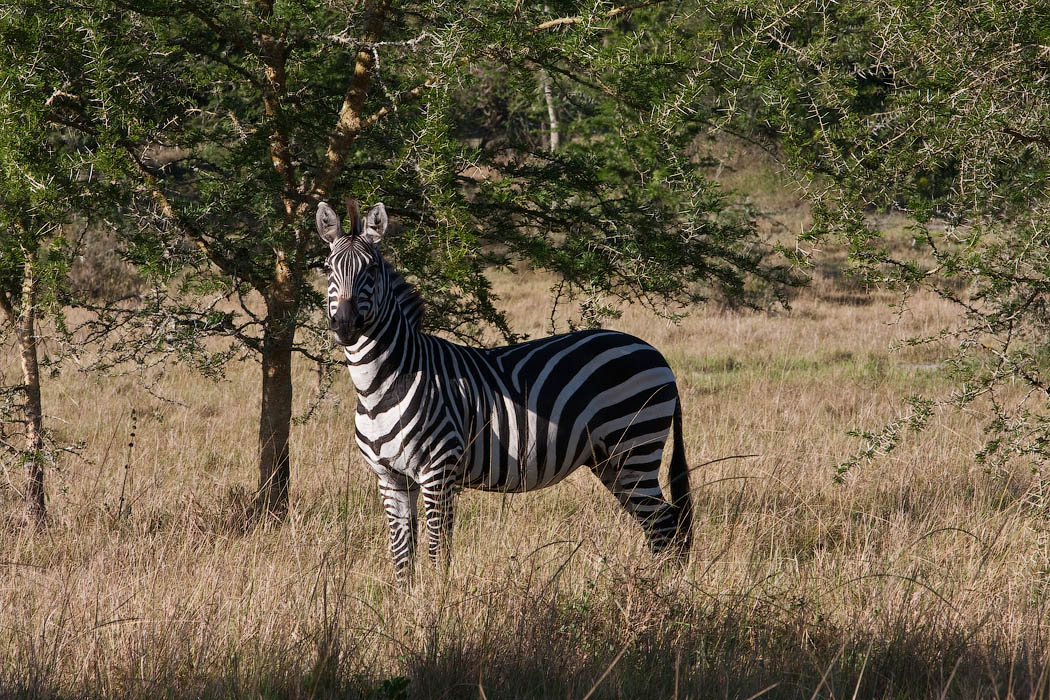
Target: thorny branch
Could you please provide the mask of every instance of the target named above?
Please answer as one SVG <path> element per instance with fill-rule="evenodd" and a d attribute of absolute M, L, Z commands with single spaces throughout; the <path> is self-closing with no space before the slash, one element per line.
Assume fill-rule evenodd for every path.
<path fill-rule="evenodd" d="M 536 26 L 530 31 L 535 32 L 547 31 L 585 22 L 588 18 L 581 16 L 568 16 L 546 21 Z M 600 16 L 604 19 L 612 19 L 624 17 L 635 10 L 667 2 L 669 0 L 649 0 L 635 4 L 618 7 L 608 11 Z"/>

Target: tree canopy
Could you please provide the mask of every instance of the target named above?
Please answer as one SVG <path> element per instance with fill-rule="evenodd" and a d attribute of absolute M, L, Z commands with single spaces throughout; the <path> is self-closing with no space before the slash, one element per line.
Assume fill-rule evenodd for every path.
<path fill-rule="evenodd" d="M 967 407 L 980 398 L 989 400 L 988 439 L 976 457 L 991 464 L 1020 456 L 1040 464 L 1050 457 L 1050 425 L 1045 409 L 1050 386 L 1047 311 L 1050 204 L 1047 175 L 1050 171 L 1050 22 L 1046 3 L 981 1 L 969 3 L 887 0 L 791 5 L 777 1 L 733 4 L 736 75 L 734 94 L 745 96 L 756 109 L 736 116 L 742 127 L 771 139 L 806 187 L 816 217 L 807 238 L 835 237 L 847 243 L 854 270 L 871 282 L 900 290 L 905 296 L 923 288 L 955 303 L 963 321 L 912 343 L 954 343 L 948 366 L 957 381 L 951 396 L 915 397 L 900 425 L 922 426 L 937 404 Z M 892 211 L 907 216 L 911 247 L 892 247 L 873 212 Z M 892 448 L 893 429 L 869 437 L 873 445 Z"/>
<path fill-rule="evenodd" d="M 135 358 L 159 348 L 215 370 L 230 353 L 208 354 L 201 339 L 220 336 L 261 359 L 260 502 L 281 513 L 287 501 L 292 352 L 323 360 L 327 352 L 314 269 L 323 256 L 309 228 L 317 202 L 351 197 L 369 203 L 382 200 L 402 227 L 390 254 L 428 300 L 426 327 L 466 338 L 487 323 L 513 338 L 491 293 L 485 269 L 522 262 L 557 273 L 560 294 L 583 299 L 588 322 L 596 323 L 622 300 L 640 301 L 668 316 L 713 295 L 730 302 L 764 307 L 798 278 L 757 235 L 749 211 L 704 176 L 702 138 L 714 129 L 720 76 L 706 58 L 712 18 L 695 4 L 448 3 L 224 1 L 216 0 L 95 0 L 70 7 L 47 0 L 32 0 L 9 12 L 15 25 L 37 27 L 41 40 L 20 48 L 22 62 L 47 64 L 54 89 L 39 102 L 54 130 L 77 143 L 104 182 L 125 253 L 155 289 L 138 309 L 105 310 L 103 321 L 151 338 L 122 345 Z M 119 321 L 131 313 L 163 317 L 164 323 Z"/>

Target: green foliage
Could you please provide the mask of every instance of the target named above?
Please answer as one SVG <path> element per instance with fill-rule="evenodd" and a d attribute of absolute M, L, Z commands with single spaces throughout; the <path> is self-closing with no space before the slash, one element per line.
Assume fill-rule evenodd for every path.
<path fill-rule="evenodd" d="M 313 7 L 278 1 L 271 13 L 229 2 L 91 2 L 68 23 L 88 40 L 42 47 L 59 69 L 62 95 L 52 101 L 52 118 L 86 137 L 93 164 L 123 190 L 123 219 L 128 256 L 148 278 L 164 283 L 187 265 L 205 275 L 217 263 L 233 289 L 241 280 L 266 293 L 279 259 L 288 260 L 304 301 L 321 248 L 308 232 L 335 120 L 355 64 L 349 48 L 362 47 L 378 60 L 361 116 L 368 124 L 356 136 L 329 199 L 350 194 L 367 203 L 382 200 L 404 227 L 392 256 L 416 280 L 430 304 L 427 326 L 454 332 L 492 323 L 509 335 L 483 271 L 519 259 L 560 274 L 570 293 L 642 301 L 663 312 L 666 299 L 686 305 L 713 294 L 760 307 L 795 279 L 788 268 L 771 262 L 774 250 L 759 243 L 747 212 L 722 194 L 693 164 L 692 146 L 708 115 L 697 114 L 697 97 L 717 88 L 697 63 L 696 8 L 640 10 L 616 22 L 605 17 L 608 7 L 569 3 L 553 9 L 515 2 L 454 5 L 424 2 L 398 5 L 385 12 L 382 41 L 364 40 L 376 2 L 347 12 L 332 2 Z M 564 148 L 552 154 L 545 145 L 546 113 L 539 87 L 540 72 L 550 75 Z M 284 84 L 268 84 L 261 37 L 269 31 L 280 44 Z M 287 141 L 290 173 L 274 166 L 274 134 Z M 536 30 L 562 10 L 572 20 L 554 28 Z M 312 302 L 298 306 L 300 324 L 318 312 Z M 264 104 L 268 88 L 275 90 L 276 107 Z M 174 211 L 158 206 L 158 193 L 169 199 Z"/>
<path fill-rule="evenodd" d="M 925 429 L 933 413 L 934 403 L 930 400 L 914 396 L 906 400 L 909 409 L 907 413 L 882 427 L 879 431 L 851 430 L 848 434 L 865 442 L 864 447 L 836 466 L 834 478 L 835 483 L 844 483 L 847 475 L 861 464 L 886 455 L 893 451 L 900 444 L 905 431 L 917 433 Z"/>
<path fill-rule="evenodd" d="M 620 302 L 637 301 L 670 318 L 708 297 L 760 308 L 783 300 L 783 287 L 799 280 L 775 248 L 759 240 L 748 210 L 706 178 L 698 167 L 697 138 L 711 132 L 721 78 L 705 60 L 713 35 L 708 15 L 692 3 L 633 9 L 601 3 L 421 2 L 302 3 L 289 0 L 92 0 L 72 6 L 52 0 L 33 0 L 5 13 L 7 62 L 26 73 L 8 84 L 29 86 L 19 97 L 32 112 L 29 132 L 61 143 L 68 163 L 44 162 L 41 171 L 65 192 L 89 174 L 92 211 L 103 211 L 120 238 L 120 251 L 153 290 L 131 304 L 96 303 L 83 332 L 100 347 L 98 369 L 157 367 L 176 357 L 216 376 L 227 358 L 259 353 L 264 363 L 260 484 L 287 493 L 269 474 L 284 469 L 292 389 L 289 356 L 297 350 L 322 364 L 332 363 L 316 269 L 326 254 L 311 225 L 318 201 L 353 197 L 369 205 L 381 200 L 401 227 L 386 253 L 417 284 L 428 303 L 425 327 L 472 341 L 486 325 L 513 339 L 485 271 L 520 262 L 555 272 L 561 280 L 559 298 L 580 299 L 589 325 L 616 314 Z"/>
<path fill-rule="evenodd" d="M 957 304 L 964 320 L 938 337 L 953 336 L 958 350 L 952 362 L 959 390 L 942 402 L 966 406 L 985 396 L 990 403 L 989 442 L 978 456 L 989 461 L 1021 456 L 1042 465 L 1050 455 L 1050 424 L 1044 411 L 1050 378 L 1042 358 L 1050 333 L 1046 320 L 1050 215 L 1050 103 L 1047 4 L 1033 0 L 1005 3 L 983 0 L 966 4 L 909 0 L 791 4 L 773 1 L 727 3 L 739 49 L 731 52 L 740 80 L 736 89 L 749 95 L 756 107 L 751 115 L 734 115 L 738 129 L 777 138 L 788 163 L 806 184 L 815 215 L 810 237 L 834 236 L 848 244 L 851 263 L 868 282 L 909 292 L 925 288 Z M 887 246 L 884 233 L 872 225 L 872 210 L 894 208 L 910 217 L 913 247 L 902 251 Z"/>
<path fill-rule="evenodd" d="M 0 11 L 0 124 L 0 290 L 15 311 L 20 308 L 25 266 L 32 266 L 31 276 L 37 280 L 37 303 L 43 307 L 53 307 L 63 288 L 69 261 L 69 242 L 63 236 L 59 226 L 69 218 L 79 159 L 47 127 L 44 104 L 49 83 L 47 74 L 20 60 L 20 52 L 35 46 L 42 40 L 44 20 L 29 9 L 11 7 Z"/>

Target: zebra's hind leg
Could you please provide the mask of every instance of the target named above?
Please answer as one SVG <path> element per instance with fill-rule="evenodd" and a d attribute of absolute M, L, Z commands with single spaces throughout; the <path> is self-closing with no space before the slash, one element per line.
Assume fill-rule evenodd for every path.
<path fill-rule="evenodd" d="M 678 516 L 677 510 L 665 499 L 659 483 L 659 472 L 663 450 L 663 444 L 641 446 L 613 455 L 592 468 L 601 481 L 613 494 L 621 505 L 641 526 L 646 535 L 648 545 L 655 552 L 662 552 L 677 542 Z"/>
<path fill-rule="evenodd" d="M 416 546 L 418 525 L 417 504 L 420 488 L 406 476 L 399 473 L 384 470 L 379 473 L 379 491 L 383 501 L 388 520 L 389 532 L 389 544 L 397 581 L 403 585 L 407 583 Z"/>

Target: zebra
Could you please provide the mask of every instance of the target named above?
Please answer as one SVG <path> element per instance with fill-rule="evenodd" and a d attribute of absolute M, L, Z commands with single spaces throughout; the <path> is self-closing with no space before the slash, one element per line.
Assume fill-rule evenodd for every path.
<path fill-rule="evenodd" d="M 356 202 L 348 201 L 350 233 L 345 232 L 337 215 L 327 203 L 318 204 L 315 227 L 331 250 L 324 267 L 328 277 L 328 319 L 334 342 L 343 348 L 358 400 L 355 418 L 356 441 L 366 463 L 375 472 L 389 527 L 389 545 L 397 580 L 404 584 L 411 569 L 418 526 L 418 496 L 422 493 L 430 559 L 449 557 L 454 493 L 462 487 L 500 492 L 524 492 L 553 485 L 586 464 L 642 527 L 652 550 L 685 554 L 691 543 L 692 511 L 682 429 L 682 412 L 675 377 L 661 353 L 640 339 L 612 330 L 582 330 L 500 347 L 478 348 L 456 344 L 421 331 L 422 297 L 382 256 L 378 247 L 389 222 L 383 203 L 376 203 L 362 220 Z M 672 424 L 675 432 L 669 477 L 671 502 L 665 500 L 657 478 L 662 456 Z"/>

